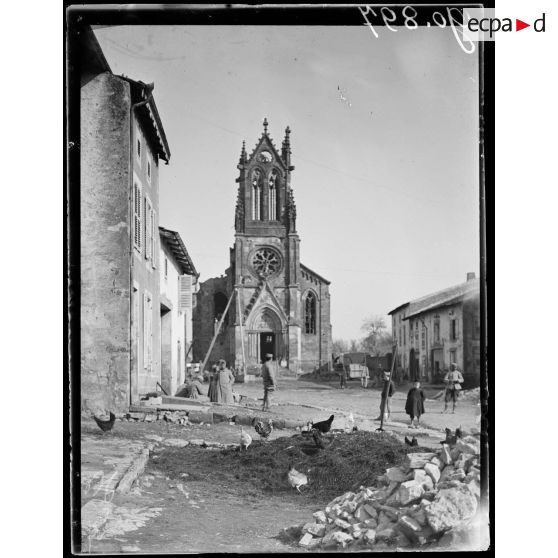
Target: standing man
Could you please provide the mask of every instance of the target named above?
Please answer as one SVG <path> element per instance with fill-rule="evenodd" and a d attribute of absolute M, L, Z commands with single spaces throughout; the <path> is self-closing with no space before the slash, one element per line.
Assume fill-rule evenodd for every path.
<path fill-rule="evenodd" d="M 271 397 L 277 386 L 276 382 L 277 372 L 277 363 L 273 359 L 273 354 L 266 354 L 264 363 L 262 366 L 261 372 L 264 389 L 264 396 L 263 400 L 262 411 L 269 411 Z"/>
<path fill-rule="evenodd" d="M 464 381 L 464 378 L 457 368 L 456 363 L 451 363 L 449 372 L 445 375 L 444 380 L 446 385 L 444 414 L 447 410 L 449 400 L 453 402 L 453 408 L 452 413 L 455 413 L 456 404 L 461 386 Z"/>
<path fill-rule="evenodd" d="M 387 420 L 389 420 L 391 415 L 391 398 L 395 391 L 395 387 L 391 378 L 391 372 L 387 370 L 383 370 L 383 385 L 382 389 L 380 409 L 380 413 L 379 417 L 374 420 L 381 420 L 383 415 L 386 411 L 387 407 Z"/>

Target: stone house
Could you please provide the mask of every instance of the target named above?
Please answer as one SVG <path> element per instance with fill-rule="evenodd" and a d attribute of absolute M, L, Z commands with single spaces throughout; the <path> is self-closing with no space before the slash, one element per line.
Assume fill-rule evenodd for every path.
<path fill-rule="evenodd" d="M 466 282 L 428 295 L 401 305 L 388 313 L 392 318 L 392 331 L 394 340 L 397 344 L 397 358 L 396 365 L 400 377 L 438 382 L 449 369 L 451 363 L 455 363 L 464 376 L 465 382 L 464 387 L 474 387 L 480 384 L 481 350 L 480 296 L 480 284 L 474 273 L 468 273 Z"/>
<path fill-rule="evenodd" d="M 290 175 L 295 168 L 291 164 L 290 130 L 287 126 L 281 150 L 277 149 L 268 133 L 268 122 L 264 119 L 264 130 L 251 154 L 247 154 L 243 143 L 239 163 L 238 190 L 235 214 L 235 240 L 230 252 L 230 266 L 221 277 L 212 278 L 201 283 L 194 312 L 194 360 L 204 360 L 215 333 L 218 322 L 229 304 L 222 327 L 211 353 L 209 363 L 223 357 L 229 365 L 241 370 L 244 362 L 248 373 L 258 371 L 265 353 L 272 353 L 282 369 L 296 373 L 331 368 L 330 282 L 300 262 L 300 239 L 296 230 L 296 209 Z"/>
<path fill-rule="evenodd" d="M 160 246 L 159 265 L 160 282 L 161 355 L 161 385 L 168 394 L 174 394 L 178 385 L 184 382 L 187 362 L 191 360 L 192 330 L 192 302 L 198 278 L 197 272 L 179 233 L 159 226 Z"/>
<path fill-rule="evenodd" d="M 86 28 L 80 38 L 80 156 L 81 368 L 81 409 L 124 411 L 145 392 L 154 390 L 161 379 L 159 272 L 159 165 L 161 161 L 168 163 L 171 154 L 153 96 L 153 86 L 113 74 L 92 31 Z"/>

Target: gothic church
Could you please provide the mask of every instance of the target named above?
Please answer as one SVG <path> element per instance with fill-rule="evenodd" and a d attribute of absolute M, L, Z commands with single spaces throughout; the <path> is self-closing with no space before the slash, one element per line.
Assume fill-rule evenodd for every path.
<path fill-rule="evenodd" d="M 245 362 L 247 372 L 252 373 L 258 368 L 265 353 L 272 353 L 280 367 L 298 373 L 330 368 L 332 344 L 331 338 L 329 282 L 300 262 L 300 239 L 296 231 L 296 209 L 291 182 L 291 174 L 295 167 L 291 165 L 290 130 L 287 126 L 280 153 L 276 148 L 268 134 L 268 122 L 264 119 L 264 130 L 253 152 L 248 156 L 243 142 L 238 168 L 238 193 L 235 215 L 235 242 L 230 251 L 230 266 L 222 277 L 210 279 L 202 283 L 196 297 L 193 320 L 193 356 L 195 361 L 203 361 L 209 348 L 221 317 L 226 312 L 222 327 L 215 341 L 208 363 L 224 358 L 228 365 L 240 370 Z"/>

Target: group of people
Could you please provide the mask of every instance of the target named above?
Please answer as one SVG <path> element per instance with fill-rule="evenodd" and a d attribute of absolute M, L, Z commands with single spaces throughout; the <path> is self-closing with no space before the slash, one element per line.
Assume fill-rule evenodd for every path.
<path fill-rule="evenodd" d="M 209 386 L 206 394 L 203 387 L 203 376 L 199 374 L 188 380 L 177 389 L 175 396 L 196 399 L 201 395 L 207 395 L 210 402 L 227 403 L 234 403 L 234 397 L 232 387 L 235 381 L 234 373 L 228 368 L 224 359 L 220 359 L 218 363 L 213 365 L 209 377 Z"/>
<path fill-rule="evenodd" d="M 411 423 L 409 428 L 419 428 L 420 417 L 425 413 L 425 408 L 424 404 L 425 396 L 421 386 L 420 381 L 415 381 L 412 388 L 408 392 L 405 407 L 406 414 L 409 415 Z M 455 413 L 456 405 L 464 378 L 453 362 L 450 366 L 450 371 L 444 376 L 445 390 L 444 398 L 445 402 L 443 413 L 448 412 L 448 403 L 452 402 L 452 413 Z M 381 420 L 383 415 L 385 419 L 389 420 L 391 415 L 391 399 L 395 391 L 395 386 L 391 378 L 391 374 L 387 369 L 384 373 L 380 407 L 380 416 L 375 420 Z"/>

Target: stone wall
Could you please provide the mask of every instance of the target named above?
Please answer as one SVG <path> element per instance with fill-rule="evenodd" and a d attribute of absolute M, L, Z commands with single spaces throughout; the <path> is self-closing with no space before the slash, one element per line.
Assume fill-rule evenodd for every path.
<path fill-rule="evenodd" d="M 129 204 L 130 96 L 128 83 L 108 73 L 104 73 L 88 81 L 81 89 L 81 200 L 80 204 L 81 266 L 81 398 L 82 410 L 92 412 L 106 411 L 122 412 L 128 409 L 130 382 L 130 227 Z"/>

